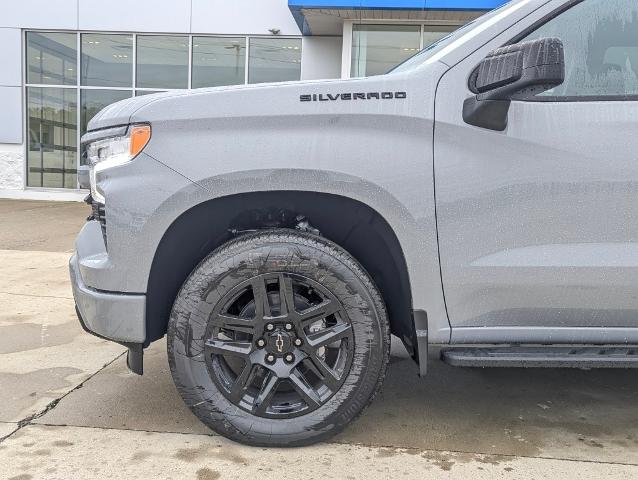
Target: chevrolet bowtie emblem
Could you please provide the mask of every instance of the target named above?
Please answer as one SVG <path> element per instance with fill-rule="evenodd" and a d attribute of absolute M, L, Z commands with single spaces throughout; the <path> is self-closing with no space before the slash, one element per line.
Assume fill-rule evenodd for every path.
<path fill-rule="evenodd" d="M 278 333 L 280 334 L 277 334 L 277 338 L 275 344 L 279 353 L 283 352 L 284 343 L 282 334 Z"/>

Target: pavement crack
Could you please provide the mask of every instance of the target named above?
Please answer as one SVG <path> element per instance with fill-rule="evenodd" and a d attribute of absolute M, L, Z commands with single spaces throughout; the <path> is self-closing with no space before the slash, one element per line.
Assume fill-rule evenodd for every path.
<path fill-rule="evenodd" d="M 188 432 L 168 430 L 158 430 L 135 428 L 113 427 L 88 425 L 68 424 L 56 424 L 40 422 L 34 425 L 41 426 L 58 428 L 71 427 L 75 428 L 92 429 L 110 431 L 118 431 L 137 432 L 146 433 L 180 435 L 189 436 L 191 435 L 205 437 L 220 437 L 220 435 L 213 431 L 210 433 L 192 432 Z"/>
<path fill-rule="evenodd" d="M 26 417 L 23 419 L 18 421 L 17 425 L 19 430 L 20 429 L 32 422 L 34 420 L 44 415 L 57 406 L 58 402 L 64 397 L 60 397 L 55 399 L 48 404 L 46 406 L 42 411 L 38 412 Z M 71 390 L 72 392 L 75 388 Z"/>
<path fill-rule="evenodd" d="M 15 296 L 23 296 L 27 297 L 44 298 L 66 299 L 73 299 L 73 297 L 71 296 L 64 296 L 44 295 L 40 295 L 21 293 L 2 291 L 0 291 L 0 294 L 3 294 Z"/>
<path fill-rule="evenodd" d="M 123 352 L 105 364 L 73 388 L 68 391 L 61 396 L 53 400 L 46 405 L 45 408 L 28 416 L 17 422 L 17 428 L 13 431 L 0 439 L 0 444 L 20 430 L 25 427 L 32 424 L 33 421 L 43 416 L 47 413 L 55 408 L 62 399 L 79 389 L 83 387 L 84 384 L 120 358 L 124 356 L 127 352 Z"/>

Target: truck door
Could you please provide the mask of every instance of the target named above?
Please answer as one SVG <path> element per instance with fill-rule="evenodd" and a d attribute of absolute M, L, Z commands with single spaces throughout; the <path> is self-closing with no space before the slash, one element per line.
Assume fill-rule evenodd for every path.
<path fill-rule="evenodd" d="M 584 0 L 577 2 L 554 2 L 551 15 L 529 20 L 515 37 L 502 34 L 458 63 L 443 76 L 437 90 L 434 152 L 436 208 L 443 286 L 454 342 L 626 343 L 638 341 L 638 3 L 634 0 Z M 492 50 L 509 43 L 556 36 L 564 42 L 566 69 L 565 83 L 528 101 L 512 101 L 506 130 L 501 132 L 467 125 L 462 119 L 463 101 L 472 95 L 467 81 L 476 65 Z"/>

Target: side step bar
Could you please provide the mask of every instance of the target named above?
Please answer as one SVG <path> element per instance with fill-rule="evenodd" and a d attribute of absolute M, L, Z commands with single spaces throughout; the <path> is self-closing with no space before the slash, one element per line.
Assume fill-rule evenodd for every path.
<path fill-rule="evenodd" d="M 466 367 L 507 367 L 530 368 L 578 368 L 582 369 L 603 368 L 638 368 L 638 347 L 538 347 L 464 347 L 445 349 L 441 350 L 441 357 L 443 361 L 453 366 Z"/>

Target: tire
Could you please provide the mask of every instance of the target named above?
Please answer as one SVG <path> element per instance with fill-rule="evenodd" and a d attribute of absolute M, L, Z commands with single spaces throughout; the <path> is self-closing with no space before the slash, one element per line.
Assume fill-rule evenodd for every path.
<path fill-rule="evenodd" d="M 338 433 L 364 410 L 381 387 L 389 360 L 390 338 L 386 309 L 380 293 L 367 273 L 345 250 L 324 238 L 291 230 L 270 230 L 241 236 L 219 247 L 200 263 L 185 281 L 174 303 L 168 326 L 167 345 L 170 369 L 177 389 L 185 403 L 202 422 L 221 435 L 247 445 L 282 447 L 302 446 L 324 440 Z"/>

